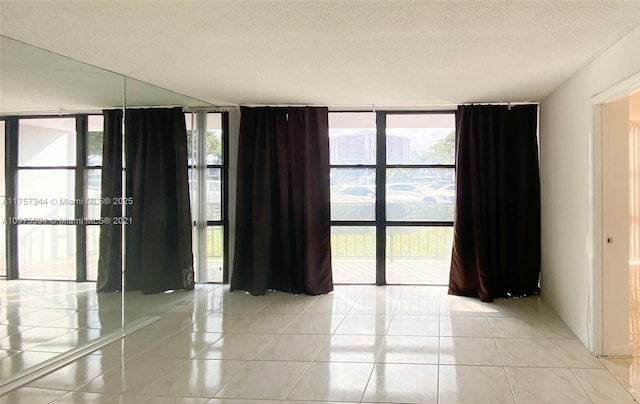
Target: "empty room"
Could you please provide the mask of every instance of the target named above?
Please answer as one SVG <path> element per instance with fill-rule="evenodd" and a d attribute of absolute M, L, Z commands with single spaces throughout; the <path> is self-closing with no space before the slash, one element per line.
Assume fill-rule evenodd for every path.
<path fill-rule="evenodd" d="M 640 396 L 640 1 L 413 1 L 405 0 L 69 1 L 0 1 L 0 403 L 632 403 Z"/>

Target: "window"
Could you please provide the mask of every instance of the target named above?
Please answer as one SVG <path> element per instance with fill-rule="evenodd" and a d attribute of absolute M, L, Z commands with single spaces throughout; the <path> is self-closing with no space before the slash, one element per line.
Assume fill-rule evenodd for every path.
<path fill-rule="evenodd" d="M 225 223 L 227 222 L 225 180 L 227 173 L 225 155 L 227 124 L 228 119 L 226 113 L 201 111 L 185 114 L 187 126 L 187 144 L 189 159 L 189 181 L 194 229 L 193 243 L 196 260 L 196 281 L 222 283 L 227 281 L 228 277 L 227 263 L 225 261 L 227 240 Z"/>
<path fill-rule="evenodd" d="M 76 280 L 76 231 L 78 225 L 62 223 L 57 221 L 77 219 L 80 213 L 76 201 L 81 197 L 76 194 L 77 119 L 73 116 L 61 118 L 22 118 L 18 120 L 17 141 L 18 139 L 17 180 L 15 194 L 15 214 L 18 219 L 25 220 L 25 224 L 17 223 L 17 244 L 19 277 L 31 279 L 47 279 Z"/>
<path fill-rule="evenodd" d="M 83 169 L 84 173 L 85 195 L 86 200 L 96 200 L 101 197 L 102 160 L 104 120 L 103 115 L 88 115 L 88 129 L 86 139 L 86 160 Z M 99 250 L 99 243 L 100 225 L 86 225 L 86 280 L 97 281 Z M 84 207 L 84 214 L 87 219 L 99 219 L 101 215 L 101 206 L 98 204 L 86 204 Z"/>
<path fill-rule="evenodd" d="M 385 259 L 386 281 L 391 284 L 448 284 L 453 233 L 452 229 L 455 203 L 455 115 L 451 113 L 410 113 L 396 114 L 388 113 L 386 117 L 385 137 L 387 162 L 386 171 L 386 255 Z"/>
<path fill-rule="evenodd" d="M 447 284 L 452 242 L 452 230 L 455 201 L 455 118 L 454 112 L 387 112 L 367 113 L 333 112 L 329 117 L 330 135 L 332 234 L 332 256 L 334 267 L 334 282 L 339 283 L 370 283 Z"/>
<path fill-rule="evenodd" d="M 376 232 L 375 223 L 376 201 L 376 163 L 377 137 L 375 113 L 329 113 L 330 168 L 332 232 L 331 240 L 332 250 L 333 281 L 337 283 L 374 283 L 376 279 Z"/>
<path fill-rule="evenodd" d="M 104 119 L 102 115 L 79 114 L 72 116 L 50 117 L 7 117 L 0 121 L 0 133 L 4 138 L 5 128 L 9 147 L 2 155 L 8 159 L 9 178 L 16 178 L 8 183 L 6 194 L 11 200 L 30 202 L 16 204 L 10 207 L 11 217 L 29 220 L 4 227 L 1 240 L 8 238 L 11 251 L 16 253 L 16 261 L 5 268 L 6 257 L 1 263 L 8 278 L 68 280 L 79 281 L 97 281 L 100 225 L 85 223 L 84 219 L 100 219 L 100 203 L 83 203 L 101 198 L 102 152 Z M 199 111 L 185 115 L 189 158 L 189 179 L 194 225 L 194 255 L 196 268 L 200 268 L 198 282 L 227 282 L 226 255 L 227 235 L 225 142 L 227 122 L 227 113 Z M 3 173 L 0 194 L 5 199 L 5 186 Z"/>

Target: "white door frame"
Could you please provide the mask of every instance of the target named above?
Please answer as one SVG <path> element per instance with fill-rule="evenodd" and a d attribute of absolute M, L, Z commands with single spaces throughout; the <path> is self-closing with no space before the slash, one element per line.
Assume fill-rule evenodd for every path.
<path fill-rule="evenodd" d="M 593 240 L 594 262 L 590 295 L 593 296 L 593 304 L 589 309 L 588 331 L 590 344 L 589 349 L 598 356 L 628 356 L 632 355 L 631 346 L 612 346 L 605 338 L 605 330 L 610 330 L 613 325 L 608 319 L 607 310 L 611 310 L 611 305 L 607 303 L 621 290 L 629 291 L 628 279 L 623 285 L 621 280 L 617 280 L 614 285 L 609 281 L 605 289 L 605 284 L 603 260 L 603 252 L 604 238 L 608 236 L 603 231 L 603 197 L 602 174 L 604 129 L 603 114 L 604 104 L 620 99 L 640 90 L 640 72 L 592 97 L 591 100 L 593 107 L 592 154 L 594 170 L 593 176 Z M 616 308 L 625 312 L 628 319 L 629 307 Z"/>

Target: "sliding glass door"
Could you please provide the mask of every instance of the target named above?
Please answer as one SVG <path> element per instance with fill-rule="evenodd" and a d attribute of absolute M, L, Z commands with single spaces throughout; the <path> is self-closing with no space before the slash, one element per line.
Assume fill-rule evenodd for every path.
<path fill-rule="evenodd" d="M 330 165 L 330 182 L 332 233 L 331 240 L 333 276 L 334 283 L 376 283 L 376 125 L 374 113 L 329 113 Z"/>
<path fill-rule="evenodd" d="M 332 112 L 330 117 L 331 189 L 332 215 L 332 255 L 335 283 L 413 284 L 447 284 L 450 263 L 455 192 L 455 116 L 453 112 Z"/>
<path fill-rule="evenodd" d="M 386 114 L 385 141 L 386 145 L 386 206 L 386 239 L 385 258 L 386 282 L 392 284 L 448 284 L 453 231 L 453 219 L 455 199 L 455 168 L 454 163 L 455 141 L 455 115 L 450 113 L 415 113 L 393 114 Z"/>

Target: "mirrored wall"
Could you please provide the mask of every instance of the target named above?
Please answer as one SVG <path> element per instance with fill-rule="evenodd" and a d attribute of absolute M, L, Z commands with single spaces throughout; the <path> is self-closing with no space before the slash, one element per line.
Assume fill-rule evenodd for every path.
<path fill-rule="evenodd" d="M 181 106 L 193 109 L 213 107 L 207 103 L 104 70 L 0 35 L 0 186 L 0 255 L 0 380 L 5 381 L 58 358 L 63 354 L 114 333 L 140 319 L 142 313 L 125 316 L 127 299 L 124 293 L 96 293 L 97 264 L 100 226 L 83 220 L 100 218 L 100 205 L 84 203 L 100 197 L 102 154 L 103 110 L 131 107 Z"/>

